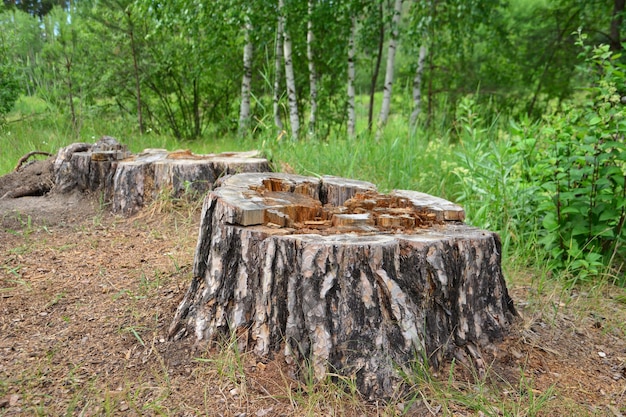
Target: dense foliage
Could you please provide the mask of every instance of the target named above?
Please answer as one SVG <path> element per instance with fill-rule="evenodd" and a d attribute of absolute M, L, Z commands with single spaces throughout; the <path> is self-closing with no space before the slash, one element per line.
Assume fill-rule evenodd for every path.
<path fill-rule="evenodd" d="M 581 106 L 565 108 L 563 112 L 550 116 L 543 132 L 544 142 L 538 149 L 534 165 L 530 171 L 543 192 L 539 196 L 538 211 L 542 214 L 545 237 L 541 240 L 558 266 L 566 264 L 573 270 L 576 279 L 584 279 L 588 273 L 598 274 L 604 264 L 621 264 L 626 260 L 624 246 L 626 235 L 624 224 L 626 217 L 626 114 L 622 98 L 618 91 L 626 82 L 624 65 L 620 64 L 607 45 L 598 47 L 585 47 L 584 51 L 589 68 L 594 68 L 596 76 L 588 97 Z"/>

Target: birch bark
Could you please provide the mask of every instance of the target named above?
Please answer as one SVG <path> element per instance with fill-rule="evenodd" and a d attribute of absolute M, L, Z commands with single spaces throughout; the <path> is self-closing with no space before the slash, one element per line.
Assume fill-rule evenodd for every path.
<path fill-rule="evenodd" d="M 424 64 L 427 52 L 427 49 L 425 45 L 420 46 L 417 68 L 413 84 L 413 110 L 410 119 L 410 125 L 413 129 L 416 126 L 418 117 L 421 111 L 421 88 L 423 72 L 424 68 Z"/>
<path fill-rule="evenodd" d="M 275 48 L 275 65 L 274 88 L 273 106 L 274 122 L 277 128 L 282 131 L 284 127 L 280 113 L 280 88 L 282 81 L 283 49 L 283 35 L 284 19 L 281 13 L 279 15 L 277 25 Z"/>
<path fill-rule="evenodd" d="M 317 82 L 318 76 L 316 70 L 314 59 L 315 58 L 314 49 L 315 37 L 313 29 L 313 16 L 314 0 L 308 0 L 307 13 L 308 13 L 307 30 L 307 56 L 309 73 L 310 95 L 310 105 L 309 124 L 308 129 L 311 136 L 315 135 L 315 129 L 317 109 L 317 97 L 318 93 L 317 88 Z"/>
<path fill-rule="evenodd" d="M 239 136 L 246 136 L 248 132 L 250 123 L 250 100 L 251 92 L 252 70 L 252 62 L 253 46 L 251 38 L 251 34 L 253 29 L 249 16 L 249 9 L 245 17 L 244 35 L 245 41 L 243 52 L 243 72 L 241 92 L 241 99 L 239 125 Z"/>
<path fill-rule="evenodd" d="M 298 108 L 297 103 L 297 96 L 294 71 L 292 59 L 292 43 L 290 34 L 287 25 L 287 20 L 285 16 L 284 4 L 284 0 L 279 0 L 279 12 L 282 16 L 283 22 L 283 43 L 285 67 L 285 74 L 288 99 L 291 128 L 291 135 L 293 140 L 297 140 L 299 133 L 300 125 Z"/>
<path fill-rule="evenodd" d="M 391 99 L 394 76 L 395 59 L 398 37 L 398 29 L 401 17 L 402 4 L 403 0 L 395 0 L 391 26 L 391 34 L 388 46 L 388 51 L 386 69 L 383 97 L 378 123 L 377 139 L 379 139 L 382 133 L 382 131 L 387 122 L 390 110 Z"/>
<path fill-rule="evenodd" d="M 356 117 L 355 108 L 355 88 L 354 84 L 355 78 L 355 60 L 356 50 L 355 46 L 356 28 L 357 20 L 355 15 L 352 15 L 351 20 L 351 27 L 348 52 L 348 83 L 347 87 L 348 105 L 348 119 L 347 123 L 348 135 L 351 138 L 355 136 Z"/>
<path fill-rule="evenodd" d="M 278 173 L 232 175 L 205 198 L 193 269 L 193 278 L 168 330 L 169 337 L 175 340 L 194 334 L 198 343 L 204 344 L 235 333 L 241 352 L 253 352 L 261 358 L 274 358 L 280 351 L 295 375 L 305 376 L 301 371 L 311 369 L 315 380 L 320 381 L 331 375 L 349 379 L 367 400 L 391 399 L 411 387 L 402 386 L 402 374 L 413 373 L 415 359 L 426 358 L 434 370 L 456 357 L 463 361 L 473 358 L 478 373 L 486 367 L 480 351 L 506 334 L 516 314 L 501 268 L 501 243 L 497 234 L 462 224 L 465 210 L 449 201 L 414 191 L 398 190 L 386 195 L 377 193 L 373 184 L 337 177 L 317 178 Z"/>

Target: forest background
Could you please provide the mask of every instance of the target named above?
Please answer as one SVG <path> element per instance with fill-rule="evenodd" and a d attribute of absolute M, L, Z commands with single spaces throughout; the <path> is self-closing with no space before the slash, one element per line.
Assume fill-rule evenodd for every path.
<path fill-rule="evenodd" d="M 625 0 L 367 0 L 210 0 L 138 0 L 4 1 L 0 8 L 0 173 L 7 173 L 23 153 L 33 150 L 55 152 L 60 146 L 111 134 L 137 152 L 147 147 L 189 148 L 197 152 L 259 148 L 281 168 L 308 174 L 332 174 L 372 181 L 384 190 L 399 188 L 420 190 L 456 201 L 467 209 L 469 223 L 501 233 L 507 266 L 531 269 L 543 276 L 559 276 L 568 287 L 597 282 L 625 285 L 626 155 L 624 106 L 626 93 L 622 39 Z"/>

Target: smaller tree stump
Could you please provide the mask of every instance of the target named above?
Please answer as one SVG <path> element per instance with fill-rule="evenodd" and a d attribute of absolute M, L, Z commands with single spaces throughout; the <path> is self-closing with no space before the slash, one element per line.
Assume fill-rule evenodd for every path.
<path fill-rule="evenodd" d="M 401 384 L 400 370 L 411 372 L 411 362 L 425 358 L 434 368 L 453 355 L 465 352 L 480 360 L 480 350 L 502 336 L 515 313 L 501 270 L 501 246 L 497 234 L 464 225 L 464 209 L 445 200 L 413 191 L 395 191 L 387 195 L 379 194 L 373 184 L 333 177 L 312 178 L 286 174 L 238 174 L 228 178 L 205 198 L 194 262 L 192 282 L 176 313 L 169 330 L 170 337 L 176 340 L 192 333 L 199 342 L 207 342 L 235 331 L 241 348 L 266 358 L 282 350 L 289 363 L 312 366 L 315 377 L 322 380 L 329 372 L 354 378 L 359 391 L 369 399 L 392 396 Z"/>
<path fill-rule="evenodd" d="M 269 162 L 256 151 L 201 155 L 193 154 L 188 150 L 170 151 L 163 149 L 147 149 L 142 153 L 134 155 L 127 151 L 126 146 L 119 143 L 113 137 L 103 136 L 96 144 L 82 143 L 75 143 L 59 150 L 53 164 L 54 178 L 54 192 L 66 193 L 76 190 L 80 192 L 100 192 L 103 203 L 111 205 L 112 211 L 131 216 L 162 193 L 166 193 L 167 197 L 178 198 L 185 194 L 202 195 L 213 188 L 216 181 L 222 177 L 242 172 L 262 172 L 271 171 Z M 11 190 L 9 196 L 15 195 L 15 190 Z"/>
<path fill-rule="evenodd" d="M 163 149 L 148 149 L 139 154 L 131 156 L 118 163 L 113 182 L 113 194 L 112 208 L 114 212 L 119 212 L 127 215 L 132 214 L 151 201 L 155 199 L 160 192 L 166 192 L 169 197 L 176 198 L 185 193 L 203 194 L 212 189 L 219 178 L 240 172 L 262 172 L 271 171 L 268 160 L 260 158 L 257 151 L 249 152 L 196 155 L 187 150 L 170 152 Z"/>
<path fill-rule="evenodd" d="M 55 184 L 55 192 L 65 193 L 75 190 L 85 192 L 104 191 L 106 200 L 110 200 L 113 183 L 113 178 L 118 162 L 130 155 L 125 146 L 117 142 L 113 137 L 104 136 L 94 144 L 82 143 L 75 143 L 59 150 L 54 162 Z"/>

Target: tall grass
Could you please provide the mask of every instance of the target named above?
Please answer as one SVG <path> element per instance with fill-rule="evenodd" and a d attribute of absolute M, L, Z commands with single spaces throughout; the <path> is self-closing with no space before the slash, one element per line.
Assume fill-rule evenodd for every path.
<path fill-rule="evenodd" d="M 131 152 L 139 152 L 147 148 L 190 149 L 197 153 L 214 153 L 249 149 L 250 144 L 240 141 L 234 141 L 230 138 L 211 138 L 188 142 L 180 141 L 173 137 L 150 131 L 141 136 L 136 128 L 136 120 L 130 117 L 108 116 L 95 112 L 82 114 L 77 127 L 72 127 L 68 115 L 60 113 L 37 97 L 22 97 L 8 116 L 5 126 L 0 125 L 0 175 L 10 172 L 21 157 L 29 152 L 37 150 L 54 154 L 62 147 L 77 142 L 95 143 L 102 136 L 111 136 L 127 146 Z"/>
<path fill-rule="evenodd" d="M 397 125 L 390 125 L 378 142 L 366 135 L 352 139 L 341 136 L 334 136 L 327 140 L 311 140 L 296 142 L 281 138 L 268 138 L 258 143 L 270 158 L 287 164 L 297 172 L 308 175 L 335 175 L 373 182 L 383 191 L 394 189 L 413 189 L 451 198 L 455 192 L 452 181 L 453 155 L 454 145 L 451 145 L 446 137 L 429 140 L 426 134 L 421 131 L 414 135 L 410 135 L 407 128 Z"/>

